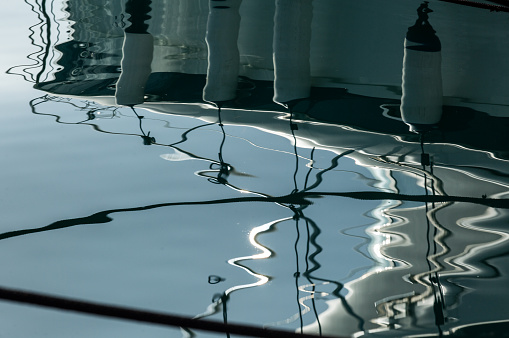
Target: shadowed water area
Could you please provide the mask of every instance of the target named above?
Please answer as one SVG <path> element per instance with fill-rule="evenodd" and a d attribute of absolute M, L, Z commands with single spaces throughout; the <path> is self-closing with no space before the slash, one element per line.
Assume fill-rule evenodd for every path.
<path fill-rule="evenodd" d="M 507 336 L 509 327 L 509 95 L 509 1 L 444 1 L 232 0 L 27 0 L 7 5 L 2 17 L 1 89 L 4 109 L 0 115 L 1 154 L 0 197 L 0 323 L 5 337 L 290 337 Z"/>

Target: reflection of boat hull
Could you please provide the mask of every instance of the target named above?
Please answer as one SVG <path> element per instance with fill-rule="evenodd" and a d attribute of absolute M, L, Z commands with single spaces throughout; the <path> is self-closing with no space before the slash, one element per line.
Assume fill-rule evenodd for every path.
<path fill-rule="evenodd" d="M 313 1 L 309 66 L 312 85 L 323 87 L 345 87 L 354 93 L 369 96 L 399 99 L 403 53 L 401 46 L 407 28 L 413 24 L 415 15 L 415 3 L 399 0 L 388 5 L 382 2 L 354 1 L 346 3 L 333 0 Z M 502 14 L 438 2 L 433 4 L 433 26 L 439 35 L 444 46 L 442 68 L 444 103 L 467 105 L 471 107 L 489 106 L 488 114 L 508 116 L 507 108 L 499 105 L 509 105 L 509 96 L 505 95 L 509 84 L 509 64 L 504 60 L 508 48 L 499 42 L 504 40 L 503 34 L 509 27 Z M 159 9 L 149 20 L 149 32 L 155 37 L 153 72 L 200 74 L 207 74 L 207 47 L 204 42 L 209 11 L 209 0 L 201 0 L 191 3 L 186 0 L 152 0 L 152 6 Z M 79 8 L 87 8 L 98 0 L 79 0 L 71 9 L 70 16 L 62 20 L 72 20 L 74 41 L 54 41 L 56 48 L 62 50 L 66 43 L 83 42 L 92 56 L 84 59 L 77 53 L 73 60 L 69 59 L 69 49 L 57 60 L 49 60 L 50 63 L 58 63 L 65 68 L 61 73 L 70 74 L 78 63 L 89 69 L 66 77 L 66 81 L 104 79 L 119 75 L 105 65 L 106 60 L 110 66 L 118 67 L 120 63 L 123 33 L 114 16 L 121 17 L 122 8 L 114 3 L 93 5 L 104 10 L 99 22 L 92 28 L 88 23 L 88 11 L 79 12 Z M 238 33 L 239 75 L 258 80 L 274 80 L 273 50 L 272 46 L 275 7 L 274 0 L 244 0 L 239 10 L 241 19 Z M 384 27 L 383 32 L 374 32 L 373 27 Z M 490 32 L 477 39 L 479 32 Z M 487 69 L 486 65 L 497 65 Z"/>
<path fill-rule="evenodd" d="M 404 140 L 403 145 L 405 149 L 408 142 L 418 142 L 419 138 L 409 131 L 406 125 L 402 122 L 399 110 L 399 102 L 395 100 L 353 95 L 342 89 L 314 87 L 311 91 L 311 98 L 303 101 L 295 108 L 295 112 L 302 113 L 315 120 L 338 125 L 348 126 L 364 131 L 396 136 Z M 443 115 L 437 132 L 428 134 L 425 141 L 432 143 L 447 143 L 494 153 L 496 157 L 508 159 L 505 124 L 501 118 L 489 116 L 485 113 L 466 108 L 450 106 L 443 106 Z M 145 86 L 149 101 L 140 106 L 163 113 L 178 114 L 182 111 L 193 111 L 197 105 L 206 108 L 201 98 L 206 81 L 205 75 L 197 75 L 177 73 L 153 73 Z M 240 89 L 238 98 L 233 102 L 225 104 L 224 108 L 242 109 L 248 111 L 256 112 L 258 125 L 273 123 L 272 116 L 262 114 L 258 111 L 277 113 L 283 112 L 283 108 L 273 102 L 273 82 L 249 80 L 247 89 Z M 38 84 L 37 88 L 54 94 L 81 97 L 98 101 L 108 105 L 116 105 L 111 96 L 101 95 L 112 91 L 113 79 L 66 83 L 62 81 Z M 214 110 L 205 109 L 197 113 L 214 118 L 217 114 Z M 476 125 L 476 138 L 472 138 L 469 129 L 471 125 Z M 384 116 L 385 110 L 389 110 L 388 114 L 391 118 Z M 286 126 L 282 126 L 280 130 L 286 130 Z M 246 121 L 252 121 L 245 115 Z"/>

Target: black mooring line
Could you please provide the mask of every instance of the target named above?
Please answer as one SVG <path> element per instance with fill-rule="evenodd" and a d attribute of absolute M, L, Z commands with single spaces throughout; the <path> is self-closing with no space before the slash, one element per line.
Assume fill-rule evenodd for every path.
<path fill-rule="evenodd" d="M 235 324 L 225 324 L 221 322 L 187 317 L 158 312 L 137 309 L 103 304 L 80 300 L 32 292 L 0 287 L 0 299 L 34 305 L 89 314 L 114 318 L 174 327 L 182 327 L 199 330 L 233 334 L 242 336 L 272 338 L 317 338 L 317 335 L 303 334 L 287 331 L 272 329 L 267 329 L 254 326 Z M 333 338 L 321 335 L 322 338 Z"/>

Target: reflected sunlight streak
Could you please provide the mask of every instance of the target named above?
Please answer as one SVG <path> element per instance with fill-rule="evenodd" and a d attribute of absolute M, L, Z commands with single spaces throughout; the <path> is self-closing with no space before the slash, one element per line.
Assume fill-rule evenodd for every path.
<path fill-rule="evenodd" d="M 228 260 L 228 264 L 238 267 L 244 270 L 251 275 L 258 279 L 258 281 L 254 283 L 245 284 L 232 287 L 225 291 L 226 296 L 227 295 L 234 291 L 238 290 L 262 285 L 267 283 L 270 279 L 269 277 L 255 272 L 249 268 L 240 264 L 241 261 L 250 260 L 264 259 L 268 258 L 272 256 L 271 250 L 257 242 L 256 237 L 261 233 L 268 231 L 272 227 L 278 223 L 292 219 L 292 217 L 288 217 L 276 220 L 270 222 L 256 227 L 252 229 L 249 235 L 249 242 L 256 248 L 262 251 L 261 253 L 253 255 L 234 258 Z"/>

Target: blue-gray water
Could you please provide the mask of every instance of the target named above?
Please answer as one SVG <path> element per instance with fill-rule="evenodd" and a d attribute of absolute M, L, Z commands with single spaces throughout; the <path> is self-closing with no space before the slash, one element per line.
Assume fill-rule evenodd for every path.
<path fill-rule="evenodd" d="M 504 336 L 508 323 L 508 140 L 509 114 L 508 13 L 431 0 L 429 14 L 421 1 L 226 0 L 218 7 L 206 0 L 103 1 L 70 1 L 29 0 L 5 5 L 1 21 L 2 41 L 0 85 L 3 108 L 0 117 L 0 212 L 0 286 L 104 303 L 222 321 L 277 329 L 328 335 L 458 335 L 478 330 Z M 189 331 L 84 315 L 0 301 L 1 337 L 189 337 Z M 411 32 L 420 16 L 431 38 L 419 42 Z M 226 337 L 196 330 L 197 337 Z M 411 47 L 430 44 L 430 51 Z"/>

